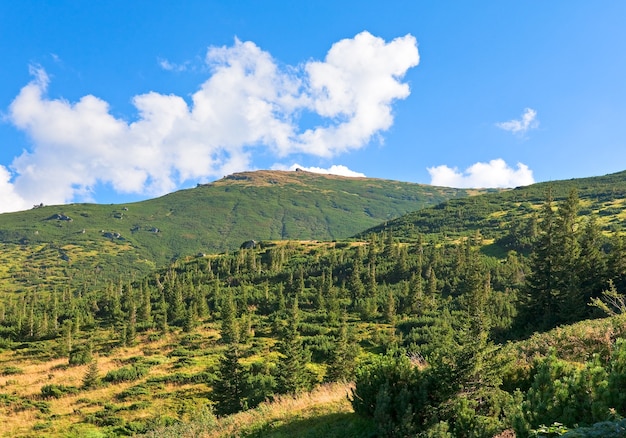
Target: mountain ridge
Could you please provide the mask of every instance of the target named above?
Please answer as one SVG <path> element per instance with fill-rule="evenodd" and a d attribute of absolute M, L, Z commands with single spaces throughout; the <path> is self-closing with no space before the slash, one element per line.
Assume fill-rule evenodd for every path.
<path fill-rule="evenodd" d="M 298 171 L 256 171 L 233 174 L 214 182 L 179 191 L 149 200 L 123 204 L 73 204 L 36 207 L 28 211 L 0 214 L 0 241 L 7 265 L 0 273 L 0 280 L 24 284 L 41 282 L 40 277 L 61 277 L 69 272 L 74 280 L 79 277 L 91 284 L 96 276 L 140 275 L 179 258 L 202 253 L 218 253 L 232 251 L 248 240 L 330 240 L 347 238 L 367 228 L 450 198 L 467 196 L 483 192 L 472 190 L 445 188 L 382 179 L 345 177 Z"/>

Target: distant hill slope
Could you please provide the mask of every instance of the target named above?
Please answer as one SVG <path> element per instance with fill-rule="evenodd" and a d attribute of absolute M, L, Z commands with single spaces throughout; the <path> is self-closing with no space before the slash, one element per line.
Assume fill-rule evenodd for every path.
<path fill-rule="evenodd" d="M 0 289 L 15 289 L 17 285 L 48 283 L 82 282 L 87 285 L 116 274 L 143 273 L 177 258 L 202 253 L 217 253 L 235 249 L 246 240 L 279 240 L 292 239 L 329 240 L 346 238 L 360 231 L 410 212 L 450 199 L 480 193 L 485 191 L 455 189 L 369 178 L 351 178 L 298 171 L 257 171 L 233 174 L 213 183 L 173 193 L 156 199 L 121 205 L 76 204 L 38 207 L 28 211 L 0 215 Z"/>
<path fill-rule="evenodd" d="M 391 231 L 395 237 L 411 240 L 417 238 L 418 233 L 429 239 L 436 238 L 454 240 L 464 236 L 471 236 L 479 232 L 482 237 L 488 240 L 495 240 L 502 238 L 521 222 L 528 219 L 545 201 L 549 192 L 556 205 L 567 197 L 573 188 L 582 202 L 579 215 L 584 216 L 594 213 L 602 230 L 608 233 L 626 230 L 626 171 L 603 176 L 547 182 L 463 199 L 452 199 L 432 207 L 416 211 L 366 230 L 355 237 L 363 238 L 371 233 Z"/>

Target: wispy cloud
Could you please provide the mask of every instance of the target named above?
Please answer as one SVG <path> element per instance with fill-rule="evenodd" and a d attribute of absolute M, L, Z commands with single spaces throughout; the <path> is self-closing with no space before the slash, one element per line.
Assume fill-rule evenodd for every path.
<path fill-rule="evenodd" d="M 500 159 L 495 159 L 486 163 L 478 162 L 469 167 L 464 171 L 460 171 L 456 168 L 451 168 L 446 165 L 442 165 L 426 169 L 430 173 L 432 185 L 460 188 L 502 188 L 522 186 L 534 183 L 533 172 L 524 163 L 518 163 L 516 169 L 508 166 L 504 160 Z"/>
<path fill-rule="evenodd" d="M 23 88 L 11 104 L 8 113 L 10 122 L 29 136 L 33 147 L 16 158 L 0 177 L 0 190 L 17 197 L 17 201 L 0 204 L 0 211 L 12 211 L 34 203 L 56 204 L 88 199 L 97 185 L 106 183 L 118 192 L 157 195 L 174 190 L 186 181 L 203 180 L 251 168 L 251 155 L 256 148 L 280 158 L 296 153 L 327 158 L 365 146 L 393 124 L 392 103 L 410 95 L 409 86 L 401 80 L 409 69 L 419 63 L 416 39 L 409 35 L 387 42 L 364 31 L 353 38 L 341 40 L 332 46 L 323 61 L 312 61 L 296 66 L 282 66 L 254 43 L 236 40 L 232 47 L 210 47 L 205 58 L 211 74 L 192 96 L 190 105 L 180 96 L 155 92 L 134 96 L 132 101 L 139 115 L 134 122 L 111 115 L 107 101 L 89 94 L 75 102 L 48 98 L 47 91 L 49 79 L 42 67 L 31 67 L 33 80 Z M 299 128 L 300 116 L 308 112 L 322 118 L 320 124 L 309 129 Z M 175 64 L 162 60 L 161 68 L 176 68 Z"/>
<path fill-rule="evenodd" d="M 539 122 L 537 118 L 537 113 L 534 109 L 526 108 L 520 119 L 515 119 L 508 121 L 504 122 L 496 123 L 496 126 L 501 129 L 511 132 L 515 134 L 524 135 L 528 131 L 536 128 L 539 126 Z"/>
<path fill-rule="evenodd" d="M 332 165 L 328 168 L 314 167 L 304 167 L 299 164 L 295 163 L 294 165 L 288 166 L 277 164 L 272 167 L 275 170 L 286 170 L 295 171 L 299 169 L 309 172 L 323 174 L 329 174 L 350 177 L 366 177 L 366 175 L 362 173 L 351 170 L 347 166 L 343 165 Z"/>
<path fill-rule="evenodd" d="M 166 59 L 159 58 L 158 61 L 157 59 L 159 65 L 163 70 L 176 72 L 180 72 L 187 71 L 189 67 L 190 63 L 186 62 L 182 64 L 173 63 Z"/>

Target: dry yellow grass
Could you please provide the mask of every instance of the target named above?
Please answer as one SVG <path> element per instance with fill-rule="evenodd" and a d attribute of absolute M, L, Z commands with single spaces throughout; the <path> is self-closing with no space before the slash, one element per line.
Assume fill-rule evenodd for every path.
<path fill-rule="evenodd" d="M 12 357 L 5 354 L 0 359 L 0 364 L 18 366 L 23 373 L 0 377 L 0 391 L 32 400 L 39 400 L 42 386 L 50 384 L 80 387 L 83 377 L 87 370 L 87 365 L 67 367 L 67 358 L 60 358 L 41 363 L 25 361 L 21 358 Z M 54 400 L 51 404 L 51 414 L 62 418 L 56 422 L 66 425 L 78 422 L 80 418 L 76 411 L 79 399 L 86 398 L 97 400 L 110 401 L 115 393 L 123 390 L 130 386 L 130 382 L 113 386 L 97 388 L 74 395 L 70 395 Z M 18 412 L 10 412 L 0 408 L 2 419 L 0 430 L 1 436 L 16 436 L 27 435 L 42 414 L 35 410 L 29 410 Z M 97 358 L 100 375 L 118 367 L 116 359 L 126 357 L 130 357 L 137 353 L 139 349 L 127 349 L 122 356 Z"/>
<path fill-rule="evenodd" d="M 69 366 L 67 357 L 50 360 L 24 355 L 17 350 L 0 352 L 0 368 L 18 368 L 21 372 L 0 377 L 0 393 L 19 398 L 14 402 L 10 400 L 5 407 L 0 401 L 0 437 L 66 436 L 72 430 L 79 430 L 78 435 L 88 430 L 97 429 L 97 426 L 85 423 L 86 416 L 102 411 L 105 405 L 113 405 L 121 410 L 115 414 L 127 421 L 132 421 L 157 417 L 162 415 L 191 421 L 194 402 L 200 398 L 206 401 L 207 386 L 203 384 L 175 384 L 165 383 L 157 385 L 158 397 L 120 399 L 115 396 L 130 388 L 145 383 L 148 379 L 163 377 L 179 371 L 186 374 L 200 373 L 217 363 L 217 350 L 211 345 L 212 355 L 202 356 L 180 369 L 173 368 L 179 359 L 166 356 L 180 343 L 181 333 L 172 332 L 155 340 L 148 339 L 153 332 L 140 333 L 135 347 L 117 347 L 108 355 L 95 354 L 100 378 L 108 372 L 120 368 L 131 358 L 143 357 L 147 360 L 154 359 L 148 375 L 135 381 L 107 384 L 91 389 L 81 389 L 82 382 L 89 365 Z M 42 400 L 41 387 L 52 384 L 81 388 L 78 394 L 66 394 L 57 399 Z M 212 344 L 219 337 L 219 333 L 213 326 L 203 325 L 194 333 L 200 337 L 203 343 Z M 42 413 L 29 402 L 48 402 L 50 412 Z M 144 404 L 139 408 L 125 409 L 138 402 Z M 26 406 L 20 409 L 20 400 L 25 402 Z"/>
<path fill-rule="evenodd" d="M 353 384 L 333 383 L 323 385 L 308 393 L 297 396 L 282 396 L 269 403 L 263 403 L 254 409 L 219 419 L 214 429 L 201 435 L 204 438 L 233 437 L 245 430 L 259 424 L 267 424 L 300 418 L 307 418 L 319 414 L 321 410 L 336 413 L 354 412 L 347 396 Z"/>

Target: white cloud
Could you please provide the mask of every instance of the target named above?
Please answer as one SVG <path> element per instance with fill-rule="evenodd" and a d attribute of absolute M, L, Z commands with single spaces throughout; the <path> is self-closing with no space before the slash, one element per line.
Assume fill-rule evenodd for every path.
<path fill-rule="evenodd" d="M 351 170 L 347 166 L 343 165 L 332 165 L 328 168 L 312 167 L 305 167 L 296 163 L 290 166 L 287 166 L 279 164 L 274 165 L 272 168 L 276 170 L 286 170 L 295 171 L 298 169 L 303 170 L 309 172 L 323 174 L 329 174 L 350 177 L 366 177 L 366 175 L 362 173 Z"/>
<path fill-rule="evenodd" d="M 495 159 L 486 163 L 478 162 L 467 168 L 465 171 L 461 172 L 456 168 L 451 168 L 445 165 L 433 167 L 427 169 L 431 177 L 431 184 L 437 186 L 441 186 L 461 188 L 502 188 L 522 186 L 535 183 L 532 172 L 524 163 L 518 163 L 516 169 L 509 167 L 503 159 Z"/>
<path fill-rule="evenodd" d="M 20 196 L 16 193 L 13 184 L 10 182 L 11 176 L 10 172 L 5 167 L 0 165 L 0 205 L 3 211 L 15 211 L 27 209 L 30 205 Z"/>
<path fill-rule="evenodd" d="M 190 63 L 186 62 L 182 64 L 178 64 L 168 61 L 170 60 L 159 58 L 158 61 L 159 66 L 164 70 L 168 71 L 181 72 L 188 70 L 189 64 Z"/>
<path fill-rule="evenodd" d="M 119 192 L 157 195 L 172 191 L 186 181 L 203 180 L 250 168 L 252 152 L 259 147 L 280 158 L 296 153 L 328 157 L 362 147 L 393 124 L 392 105 L 395 100 L 406 98 L 410 93 L 408 85 L 401 80 L 408 69 L 418 64 L 419 57 L 415 38 L 409 35 L 388 42 L 364 32 L 333 44 L 324 61 L 311 61 L 295 67 L 280 67 L 272 57 L 253 43 L 236 40 L 232 47 L 209 47 L 206 58 L 212 74 L 192 96 L 190 105 L 182 97 L 152 92 L 136 96 L 131 100 L 139 113 L 135 121 L 130 123 L 111 114 L 108 102 L 89 94 L 74 102 L 50 98 L 46 95 L 49 79 L 45 71 L 38 67 L 31 67 L 32 81 L 24 87 L 10 105 L 8 119 L 19 129 L 27 133 L 32 142 L 32 148 L 15 158 L 11 166 L 13 181 L 6 179 L 9 188 L 28 204 L 37 203 L 56 204 L 79 200 L 92 200 L 94 186 L 106 183 Z M 299 117 L 309 110 L 323 119 L 320 125 L 304 131 L 299 128 Z M 179 68 L 165 60 L 161 60 L 161 68 Z"/>
<path fill-rule="evenodd" d="M 502 129 L 513 133 L 522 135 L 526 133 L 528 130 L 537 128 L 539 126 L 539 122 L 537 119 L 537 112 L 533 109 L 529 108 L 525 108 L 524 112 L 519 120 L 514 119 L 509 121 L 504 122 L 496 123 L 496 126 Z"/>
<path fill-rule="evenodd" d="M 375 133 L 388 129 L 394 123 L 390 104 L 396 99 L 405 99 L 410 93 L 408 85 L 399 81 L 408 69 L 420 63 L 415 38 L 410 35 L 395 39 L 390 44 L 364 31 L 353 39 L 346 39 L 334 44 L 328 53 L 324 62 L 311 62 L 306 65 L 311 91 L 311 109 L 321 116 L 333 118 L 339 122 L 329 127 L 319 127 L 305 131 L 299 136 L 300 150 L 322 156 L 331 156 L 337 153 L 358 148 L 369 141 Z"/>

